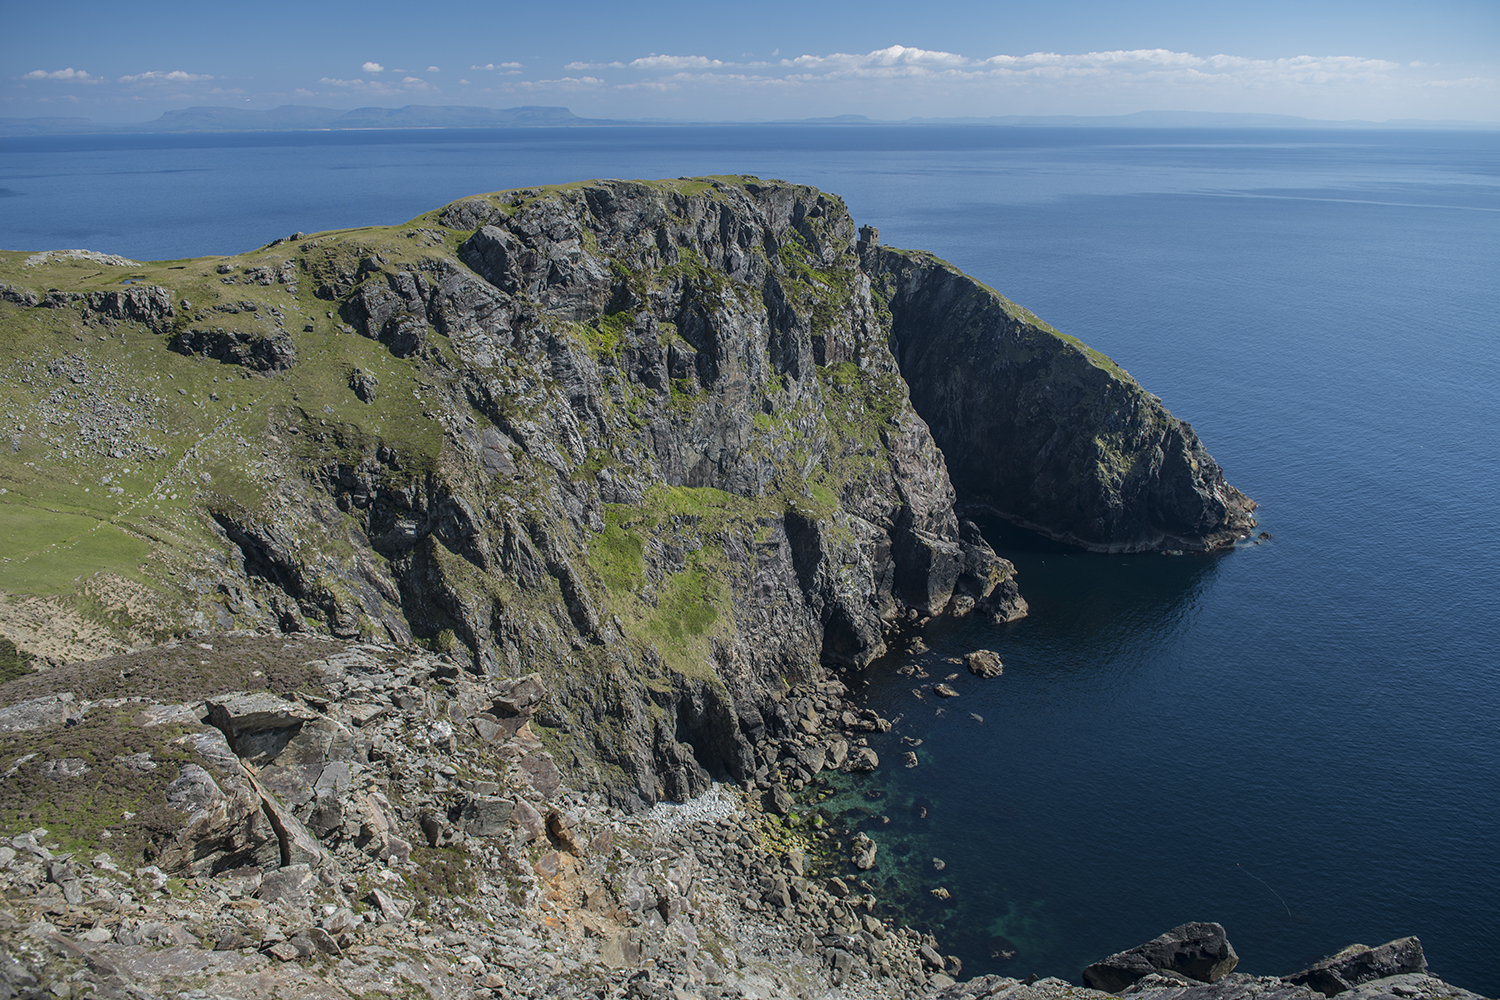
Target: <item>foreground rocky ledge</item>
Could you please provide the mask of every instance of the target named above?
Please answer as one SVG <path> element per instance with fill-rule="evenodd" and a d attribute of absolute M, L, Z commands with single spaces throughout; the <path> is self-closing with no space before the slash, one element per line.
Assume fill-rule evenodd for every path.
<path fill-rule="evenodd" d="M 1154 1000 L 1312 1000 L 1343 991 L 1356 1000 L 1476 1000 L 1428 975 L 1416 939 L 1345 953 L 1286 980 L 1229 974 L 1236 959 L 1219 925 L 1191 924 L 1090 968 L 1126 970 L 1109 993 L 1048 978 L 1029 982 L 989 975 L 959 982 L 962 966 L 930 937 L 899 926 L 859 877 L 875 842 L 801 830 L 775 817 L 792 786 L 832 766 L 860 771 L 879 764 L 860 749 L 858 732 L 887 724 L 867 713 L 839 710 L 841 685 L 826 678 L 802 693 L 808 726 L 766 750 L 779 763 L 767 780 L 744 788 L 717 785 L 693 801 L 627 814 L 566 782 L 531 722 L 556 697 L 533 676 L 503 680 L 468 675 L 449 657 L 388 644 L 242 633 L 200 637 L 101 661 L 62 667 L 0 685 L 0 997 L 100 998 L 318 996 L 734 998 L 913 997 L 1101 1000 L 1112 994 Z M 814 724 L 815 710 L 839 724 Z"/>

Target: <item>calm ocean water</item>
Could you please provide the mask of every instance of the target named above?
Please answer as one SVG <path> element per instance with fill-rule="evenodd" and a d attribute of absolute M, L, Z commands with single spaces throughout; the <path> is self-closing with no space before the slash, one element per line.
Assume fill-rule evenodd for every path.
<path fill-rule="evenodd" d="M 1419 934 L 1435 971 L 1469 989 L 1500 996 L 1500 725 L 1500 433 L 1500 133 L 1161 131 L 733 127 L 0 140 L 0 246 L 21 250 L 83 246 L 145 259 L 238 252 L 295 231 L 400 221 L 469 192 L 597 176 L 654 177 L 739 171 L 812 183 L 844 195 L 859 222 L 879 225 L 886 243 L 936 251 L 1117 360 L 1197 429 L 1233 482 L 1259 501 L 1271 542 L 1211 558 L 1076 554 L 991 524 L 997 547 L 1017 563 L 1033 615 L 1007 628 L 946 624 L 925 636 L 933 652 L 872 666 L 863 697 L 900 723 L 879 748 L 888 767 L 838 800 L 882 845 L 875 880 L 974 971 L 1077 975 L 1085 963 L 1190 919 L 1224 922 L 1248 972 L 1285 974 L 1346 944 Z M 958 700 L 917 700 L 901 666 L 914 663 L 937 680 L 958 669 L 943 660 L 978 646 L 999 650 L 1007 665 L 999 680 L 955 679 Z M 915 739 L 920 767 L 899 767 Z"/>

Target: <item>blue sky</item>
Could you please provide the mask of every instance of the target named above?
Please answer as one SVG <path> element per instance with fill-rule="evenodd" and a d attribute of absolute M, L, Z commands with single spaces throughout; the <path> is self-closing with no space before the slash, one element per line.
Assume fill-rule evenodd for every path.
<path fill-rule="evenodd" d="M 143 121 L 188 105 L 355 107 L 448 104 L 508 107 L 524 104 L 564 105 L 590 117 L 735 120 L 857 114 L 883 119 L 1020 114 L 1118 114 L 1157 109 L 1278 113 L 1332 119 L 1449 118 L 1500 121 L 1500 0 L 1306 0 L 1163 2 L 912 0 L 610 3 L 585 0 L 335 4 L 262 0 L 255 4 L 75 2 L 6 3 L 7 42 L 0 56 L 0 117 L 71 116 L 106 121 Z"/>

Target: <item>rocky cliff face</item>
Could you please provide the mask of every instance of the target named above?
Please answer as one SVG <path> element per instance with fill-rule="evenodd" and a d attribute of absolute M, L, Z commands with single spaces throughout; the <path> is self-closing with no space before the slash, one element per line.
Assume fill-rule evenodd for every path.
<path fill-rule="evenodd" d="M 950 474 L 963 496 L 1043 534 L 1096 551 L 1221 548 L 1249 535 L 1255 503 L 1229 484 L 1190 426 L 1176 418 L 1111 359 L 1064 335 L 979 282 L 929 254 L 871 246 L 865 253 L 866 264 L 890 313 L 891 342 L 916 407 L 945 455 Z"/>
<path fill-rule="evenodd" d="M 768 739 L 807 725 L 816 708 L 786 695 L 820 668 L 868 664 L 900 620 L 947 614 L 1012 619 L 1026 613 L 1011 568 L 956 511 L 954 483 L 1021 521 L 1092 547 L 1218 546 L 1246 527 L 1249 502 L 1225 483 L 1193 434 L 1118 369 L 937 260 L 860 244 L 842 201 L 807 187 L 736 177 L 650 183 L 613 181 L 513 191 L 462 200 L 402 226 L 299 236 L 232 259 L 142 264 L 108 257 L 5 254 L 0 261 L 11 460 L 0 471 L 25 550 L 0 572 L 0 629 L 25 652 L 42 653 L 49 631 L 91 636 L 93 656 L 170 631 L 255 626 L 427 643 L 494 677 L 539 672 L 552 694 L 535 716 L 560 763 L 627 805 L 691 797 L 715 778 L 764 779 Z"/>

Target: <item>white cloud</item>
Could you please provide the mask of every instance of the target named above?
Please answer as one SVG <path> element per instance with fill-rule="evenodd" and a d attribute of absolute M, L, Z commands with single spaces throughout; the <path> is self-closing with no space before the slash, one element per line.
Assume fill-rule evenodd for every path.
<path fill-rule="evenodd" d="M 1160 108 L 1278 113 L 1334 118 L 1441 117 L 1494 118 L 1493 107 L 1483 107 L 1483 94 L 1500 95 L 1500 67 L 1446 67 L 1348 55 L 1292 55 L 1279 58 L 1254 58 L 1225 54 L 1204 55 L 1159 48 L 1064 53 L 966 54 L 897 44 L 863 53 L 806 53 L 759 63 L 746 54 L 738 62 L 706 55 L 653 54 L 623 61 L 566 63 L 567 79 L 509 84 L 531 91 L 589 88 L 621 96 L 617 112 L 721 117 L 863 113 L 879 118 L 1052 114 L 1117 114 Z M 647 111 L 640 102 L 645 94 L 673 95 Z M 1470 95 L 1440 107 L 1434 94 Z"/>
<path fill-rule="evenodd" d="M 426 71 L 430 73 L 435 73 L 440 72 L 439 67 L 435 66 L 428 66 Z"/>
<path fill-rule="evenodd" d="M 138 74 L 121 76 L 118 82 L 125 83 L 138 83 L 142 82 L 167 83 L 202 82 L 215 78 L 210 74 L 193 74 L 178 70 L 165 72 L 159 71 L 149 71 Z"/>
<path fill-rule="evenodd" d="M 536 81 L 518 81 L 513 84 L 506 84 L 507 87 L 514 86 L 527 91 L 548 90 L 574 91 L 598 89 L 607 86 L 606 80 L 591 76 L 582 76 Z"/>
<path fill-rule="evenodd" d="M 384 67 L 379 63 L 372 61 L 368 61 L 363 63 L 361 68 L 363 72 L 373 74 L 384 72 Z"/>
<path fill-rule="evenodd" d="M 838 71 L 843 72 L 900 67 L 947 68 L 962 66 L 970 62 L 966 57 L 952 53 L 894 45 L 862 55 L 838 53 L 826 56 L 805 55 L 780 61 L 782 66 L 811 71 Z"/>
<path fill-rule="evenodd" d="M 652 55 L 633 60 L 627 65 L 632 69 L 668 69 L 672 70 L 693 69 L 716 69 L 729 65 L 720 60 L 695 55 L 689 56 Z"/>
<path fill-rule="evenodd" d="M 29 80 L 42 80 L 46 79 L 59 80 L 66 80 L 76 82 L 97 82 L 99 78 L 92 76 L 85 71 L 69 67 L 64 69 L 49 72 L 39 69 L 28 72 L 21 78 Z"/>

